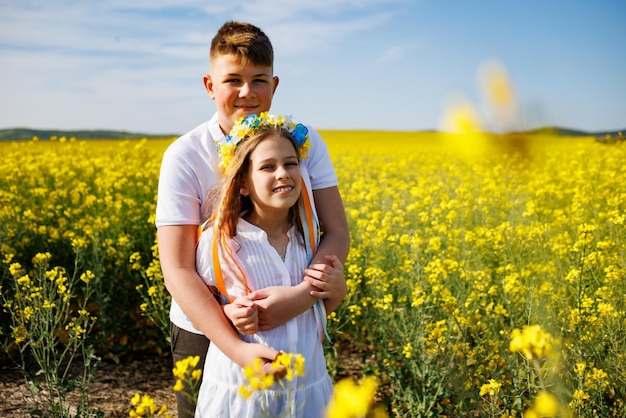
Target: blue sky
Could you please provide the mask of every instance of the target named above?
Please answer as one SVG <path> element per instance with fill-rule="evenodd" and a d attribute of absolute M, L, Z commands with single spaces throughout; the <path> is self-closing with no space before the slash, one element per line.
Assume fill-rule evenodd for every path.
<path fill-rule="evenodd" d="M 555 125 L 590 131 L 626 129 L 626 2 L 602 0 L 314 0 L 219 1 L 210 0 L 4 0 L 0 2 L 0 128 L 25 127 L 53 129 L 111 129 L 153 133 L 183 133 L 209 118 L 216 108 L 203 89 L 202 77 L 208 70 L 208 50 L 211 38 L 224 21 L 236 19 L 255 23 L 267 33 L 275 48 L 275 73 L 281 80 L 271 110 L 290 115 L 319 129 L 427 130 L 440 128 L 443 114 L 452 101 L 461 99 L 473 104 L 489 128 L 493 115 L 486 106 L 477 72 L 485 62 L 495 60 L 503 64 L 514 87 L 519 125 L 527 128 Z"/>

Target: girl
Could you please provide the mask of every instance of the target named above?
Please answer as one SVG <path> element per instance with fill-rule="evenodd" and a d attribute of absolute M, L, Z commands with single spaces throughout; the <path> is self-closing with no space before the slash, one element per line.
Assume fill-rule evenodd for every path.
<path fill-rule="evenodd" d="M 291 123 L 289 119 L 263 113 L 259 116 L 251 115 L 235 124 L 229 136 L 218 147 L 225 176 L 216 201 L 220 203 L 201 235 L 197 251 L 197 270 L 205 282 L 218 293 L 224 305 L 241 299 L 248 293 L 270 286 L 294 286 L 299 283 L 319 240 L 316 215 L 307 181 L 309 176 L 302 173 L 300 163 L 309 145 L 307 131 L 303 125 Z M 327 371 L 321 342 L 324 338 L 325 308 L 334 309 L 346 292 L 334 292 L 335 298 L 327 299 L 295 318 L 278 327 L 249 334 L 237 334 L 224 317 L 216 301 L 213 305 L 214 315 L 209 319 L 215 323 L 208 338 L 212 341 L 207 354 L 206 371 L 199 393 L 196 417 L 255 417 L 261 414 L 261 405 L 265 405 L 272 416 L 321 417 L 332 393 L 332 383 Z M 258 357 L 267 362 L 275 359 L 280 351 L 301 354 L 305 360 L 304 376 L 285 382 L 289 389 L 274 385 L 271 389 L 253 393 L 250 398 L 244 399 L 239 393 L 239 388 L 246 383 L 241 369 Z M 332 255 L 329 259 L 333 267 L 315 273 L 331 287 L 344 288 L 343 267 L 338 258 Z M 287 391 L 295 394 L 295 402 L 289 402 Z"/>

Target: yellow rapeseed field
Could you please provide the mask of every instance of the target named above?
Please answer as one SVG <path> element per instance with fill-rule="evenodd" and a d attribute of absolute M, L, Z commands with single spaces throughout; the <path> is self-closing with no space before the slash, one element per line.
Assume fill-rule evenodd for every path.
<path fill-rule="evenodd" d="M 625 416 L 626 389 L 626 142 L 601 143 L 590 137 L 460 135 L 408 132 L 322 131 L 336 169 L 352 236 L 352 247 L 345 269 L 350 293 L 329 321 L 334 344 L 325 345 L 330 371 L 340 377 L 341 359 L 349 357 L 362 363 L 361 375 L 373 375 L 380 383 L 377 398 L 391 416 L 552 416 Z M 23 271 L 33 267 L 31 260 L 39 253 L 50 252 L 52 265 L 93 272 L 91 303 L 99 349 L 106 352 L 168 348 L 160 328 L 167 327 L 167 296 L 160 276 L 153 221 L 160 157 L 170 140 L 87 141 L 64 139 L 0 144 L 0 245 L 2 297 L 7 301 L 25 297 Z M 4 342 L 22 338 L 6 311 L 0 324 Z M 5 310 L 24 315 L 24 306 L 5 302 Z"/>

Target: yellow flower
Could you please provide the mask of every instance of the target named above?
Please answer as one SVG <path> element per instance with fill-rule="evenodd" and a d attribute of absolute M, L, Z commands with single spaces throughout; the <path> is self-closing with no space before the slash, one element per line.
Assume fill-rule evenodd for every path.
<path fill-rule="evenodd" d="M 499 392 L 502 385 L 502 384 L 497 381 L 494 379 L 490 379 L 488 383 L 482 385 L 480 391 L 480 396 L 484 396 L 484 395 L 488 394 L 493 397 L 494 396 L 496 396 Z"/>
<path fill-rule="evenodd" d="M 252 395 L 253 391 L 249 389 L 246 385 L 242 385 L 239 389 L 239 393 L 242 397 L 246 399 L 250 397 Z"/>
<path fill-rule="evenodd" d="M 24 273 L 24 269 L 23 271 L 22 266 L 20 263 L 14 263 L 9 266 L 9 272 L 13 277 L 18 276 Z"/>
<path fill-rule="evenodd" d="M 538 392 L 537 396 L 535 398 L 532 406 L 530 410 L 525 412 L 524 417 L 530 416 L 545 417 L 554 417 L 558 415 L 560 410 L 561 406 L 559 402 L 554 395 L 544 390 Z"/>
<path fill-rule="evenodd" d="M 576 390 L 573 395 L 572 398 L 576 400 L 583 401 L 590 399 L 590 395 L 581 390 Z"/>
<path fill-rule="evenodd" d="M 586 402 L 590 399 L 590 395 L 582 390 L 578 389 L 576 390 L 575 390 L 572 396 L 572 400 L 570 402 L 568 406 L 571 408 L 580 408 L 584 406 Z"/>
<path fill-rule="evenodd" d="M 369 410 L 374 400 L 378 384 L 377 379 L 368 375 L 362 379 L 360 385 L 355 383 L 351 378 L 346 378 L 339 381 L 334 387 L 334 391 L 333 396 L 327 408 L 327 418 L 353 418 L 365 416 Z"/>
<path fill-rule="evenodd" d="M 514 329 L 511 334 L 511 339 L 509 347 L 510 351 L 515 352 L 520 352 L 529 360 L 548 356 L 552 350 L 552 336 L 541 328 L 539 325 L 532 325 L 528 326 L 525 326 L 521 329 Z"/>
<path fill-rule="evenodd" d="M 294 367 L 295 375 L 298 376 L 304 376 L 305 374 L 305 358 L 301 355 L 297 355 L 294 361 Z"/>
<path fill-rule="evenodd" d="M 19 344 L 25 341 L 28 335 L 27 332 L 26 328 L 22 326 L 18 326 L 14 328 L 13 332 L 13 336 L 16 344 Z"/>
<path fill-rule="evenodd" d="M 164 413 L 168 410 L 166 404 L 164 404 L 160 407 L 158 406 L 153 398 L 146 394 L 142 396 L 137 392 L 130 401 L 132 405 L 136 407 L 135 409 L 130 411 L 129 414 L 130 417 L 157 417 L 162 416 L 169 417 L 170 415 Z"/>
<path fill-rule="evenodd" d="M 129 261 L 133 270 L 139 270 L 142 268 L 141 261 L 141 255 L 139 252 L 135 252 L 129 257 Z"/>
<path fill-rule="evenodd" d="M 442 122 L 442 129 L 454 133 L 469 134 L 479 132 L 483 130 L 482 123 L 477 113 L 472 105 L 464 101 L 459 101 L 449 108 Z"/>
<path fill-rule="evenodd" d="M 137 405 L 140 402 L 141 398 L 140 394 L 138 393 L 136 393 L 130 401 L 133 406 Z"/>
<path fill-rule="evenodd" d="M 577 362 L 574 368 L 574 372 L 579 376 L 584 376 L 584 374 L 586 367 L 586 363 L 584 362 Z"/>
<path fill-rule="evenodd" d="M 273 386 L 275 382 L 275 373 L 266 373 L 263 368 L 263 363 L 261 359 L 256 358 L 251 365 L 244 367 L 243 374 L 247 381 L 239 390 L 240 394 L 247 398 L 255 391 L 267 389 Z M 284 378 L 288 381 L 292 381 L 294 377 L 305 375 L 305 358 L 300 354 L 284 353 L 280 353 L 275 360 L 270 364 L 270 368 L 277 371 L 284 366 L 286 372 Z"/>
<path fill-rule="evenodd" d="M 31 280 L 29 276 L 27 275 L 25 275 L 17 279 L 17 283 L 21 286 L 25 287 L 29 287 L 31 284 Z"/>
<path fill-rule="evenodd" d="M 43 308 L 46 309 L 50 309 L 56 307 L 56 304 L 53 302 L 48 301 L 50 300 L 44 300 L 43 304 Z"/>
<path fill-rule="evenodd" d="M 80 279 L 82 281 L 86 284 L 89 284 L 90 281 L 95 278 L 95 274 L 90 270 L 86 270 L 85 272 L 81 274 Z"/>
<path fill-rule="evenodd" d="M 34 312 L 34 310 L 32 306 L 25 306 L 22 312 L 23 318 L 24 316 L 25 321 L 29 321 L 31 317 Z"/>
<path fill-rule="evenodd" d="M 186 358 L 178 361 L 177 361 L 174 369 L 173 370 L 173 375 L 179 379 L 184 379 L 187 372 L 188 368 L 194 369 L 197 365 L 199 361 L 199 356 L 190 356 Z"/>
<path fill-rule="evenodd" d="M 51 258 L 51 254 L 48 252 L 44 253 L 39 253 L 35 255 L 32 260 L 34 265 L 39 266 L 45 266 L 49 262 Z"/>
<path fill-rule="evenodd" d="M 183 382 L 179 379 L 178 378 L 173 388 L 174 391 L 177 392 L 182 391 L 184 388 Z"/>
<path fill-rule="evenodd" d="M 402 353 L 407 359 L 411 358 L 411 356 L 413 348 L 411 343 L 409 341 L 403 348 Z"/>

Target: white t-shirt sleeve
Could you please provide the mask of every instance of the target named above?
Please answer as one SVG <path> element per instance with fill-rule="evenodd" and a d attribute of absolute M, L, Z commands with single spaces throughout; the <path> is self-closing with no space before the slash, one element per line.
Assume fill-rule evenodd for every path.
<path fill-rule="evenodd" d="M 201 223 L 200 214 L 201 198 L 197 192 L 201 189 L 197 175 L 190 164 L 179 154 L 174 149 L 164 152 L 161 167 L 158 188 L 158 197 L 156 213 L 156 226 L 169 225 L 181 225 L 188 224 L 197 225 Z"/>
<path fill-rule="evenodd" d="M 307 126 L 311 146 L 308 152 L 308 158 L 302 161 L 306 167 L 310 177 L 312 190 L 317 190 L 337 186 L 337 177 L 329 155 L 327 146 L 319 134 L 311 127 Z"/>
<path fill-rule="evenodd" d="M 215 115 L 211 120 L 201 125 L 174 141 L 165 152 L 162 159 L 159 181 L 156 214 L 156 226 L 173 225 L 200 225 L 209 214 L 210 204 L 206 198 L 210 190 L 216 186 L 221 176 L 216 148 L 213 138 L 216 134 L 222 135 L 219 126 L 217 117 Z"/>

